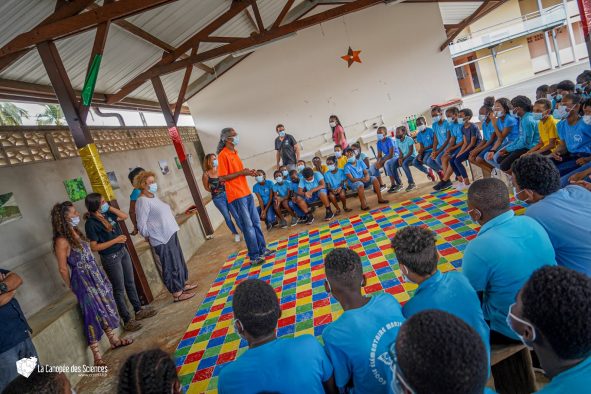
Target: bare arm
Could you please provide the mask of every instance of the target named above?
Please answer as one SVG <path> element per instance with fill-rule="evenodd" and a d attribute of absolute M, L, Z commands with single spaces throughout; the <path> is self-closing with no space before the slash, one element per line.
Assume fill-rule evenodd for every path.
<path fill-rule="evenodd" d="M 300 150 L 299 143 L 296 142 L 295 146 L 294 144 L 294 148 L 296 156 L 296 160 L 300 161 Z"/>
<path fill-rule="evenodd" d="M 211 190 L 209 184 L 209 178 L 206 173 L 203 173 L 202 178 L 202 182 L 205 189 L 206 190 L 209 192 L 211 192 Z"/>
<path fill-rule="evenodd" d="M 128 217 L 128 215 L 116 207 L 110 206 L 109 209 L 109 211 L 117 216 L 117 221 L 123 221 L 127 219 Z"/>
<path fill-rule="evenodd" d="M 125 242 L 127 238 L 125 235 L 121 235 L 109 241 L 103 243 L 99 243 L 96 241 L 91 241 L 90 243 L 90 247 L 92 251 L 101 251 L 106 249 L 116 244 L 121 243 L 125 243 Z"/>
<path fill-rule="evenodd" d="M 71 288 L 70 281 L 70 277 L 69 270 L 67 264 L 67 255 L 68 257 L 70 247 L 66 239 L 62 238 L 56 239 L 55 252 L 58 264 L 58 269 L 61 276 L 65 284 L 69 288 Z"/>
<path fill-rule="evenodd" d="M 280 166 L 280 153 L 278 149 L 276 152 L 276 165 L 278 169 Z M 296 155 L 299 160 L 299 154 L 296 154 Z"/>

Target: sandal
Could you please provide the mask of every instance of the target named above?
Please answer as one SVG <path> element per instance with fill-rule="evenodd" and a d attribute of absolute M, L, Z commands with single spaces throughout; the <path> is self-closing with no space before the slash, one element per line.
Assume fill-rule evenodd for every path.
<path fill-rule="evenodd" d="M 352 209 L 350 208 L 344 208 L 344 211 L 348 213 L 348 212 L 352 212 Z"/>
<path fill-rule="evenodd" d="M 94 359 L 94 366 L 102 367 L 103 366 L 107 366 L 106 362 L 101 358 L 97 359 Z"/>
<path fill-rule="evenodd" d="M 366 207 L 361 207 L 361 210 L 365 211 L 369 211 L 370 209 L 370 207 L 368 206 L 364 206 Z"/>
<path fill-rule="evenodd" d="M 342 210 L 338 209 L 334 212 L 335 216 L 342 214 L 341 213 L 341 211 Z"/>
<path fill-rule="evenodd" d="M 119 339 L 115 344 L 111 343 L 111 349 L 116 349 L 122 347 L 124 347 L 130 345 L 134 342 L 134 340 L 130 338 L 119 338 Z"/>
<path fill-rule="evenodd" d="M 194 289 L 198 287 L 198 285 L 196 284 L 188 284 L 183 288 L 183 292 L 185 291 L 189 291 Z"/>
<path fill-rule="evenodd" d="M 195 296 L 195 293 L 188 293 L 183 291 L 182 293 L 177 296 L 173 296 L 174 302 L 179 302 L 187 300 Z"/>
<path fill-rule="evenodd" d="M 378 200 L 378 203 L 382 204 L 386 204 L 390 201 L 386 200 L 382 199 L 383 200 Z"/>

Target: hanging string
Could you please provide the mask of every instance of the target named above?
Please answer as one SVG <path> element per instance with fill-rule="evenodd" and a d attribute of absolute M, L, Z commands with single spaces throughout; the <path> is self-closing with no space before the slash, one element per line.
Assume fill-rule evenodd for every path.
<path fill-rule="evenodd" d="M 322 23 L 320 23 L 320 27 L 321 31 L 323 37 L 325 37 L 325 34 Z"/>
<path fill-rule="evenodd" d="M 350 46 L 351 46 L 349 34 L 347 26 L 345 19 L 345 16 L 343 16 L 342 19 L 346 35 L 347 41 L 349 45 Z"/>

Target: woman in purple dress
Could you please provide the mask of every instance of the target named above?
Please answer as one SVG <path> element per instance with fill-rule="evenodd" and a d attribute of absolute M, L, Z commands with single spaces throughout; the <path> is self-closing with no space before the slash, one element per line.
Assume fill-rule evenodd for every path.
<path fill-rule="evenodd" d="M 133 340 L 126 338 L 119 338 L 113 330 L 119 326 L 119 319 L 111 285 L 104 272 L 96 263 L 87 239 L 77 227 L 80 221 L 80 216 L 76 209 L 70 201 L 55 204 L 51 212 L 51 218 L 53 230 L 53 246 L 58 262 L 59 271 L 65 283 L 73 292 L 76 296 L 82 312 L 86 337 L 94 358 L 95 365 L 106 365 L 102 358 L 98 344 L 104 331 L 113 349 L 131 344 Z"/>

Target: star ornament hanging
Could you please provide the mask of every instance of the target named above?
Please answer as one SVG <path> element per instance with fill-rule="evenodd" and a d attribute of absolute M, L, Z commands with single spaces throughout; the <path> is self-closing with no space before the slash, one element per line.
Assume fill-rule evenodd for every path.
<path fill-rule="evenodd" d="M 350 47 L 349 46 L 347 54 L 341 57 L 344 61 L 345 60 L 348 64 L 349 69 L 354 62 L 362 63 L 362 62 L 359 56 L 361 50 L 354 50 Z"/>

